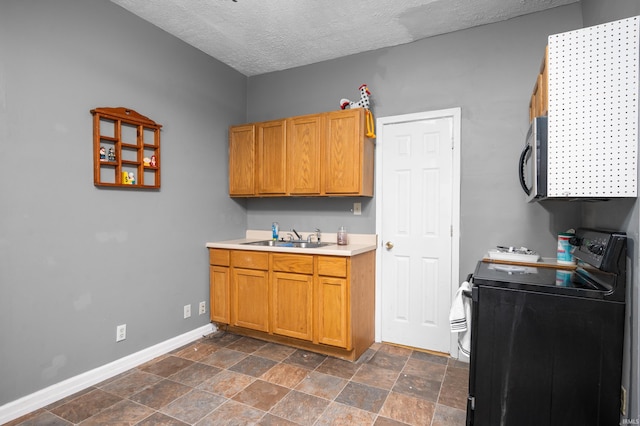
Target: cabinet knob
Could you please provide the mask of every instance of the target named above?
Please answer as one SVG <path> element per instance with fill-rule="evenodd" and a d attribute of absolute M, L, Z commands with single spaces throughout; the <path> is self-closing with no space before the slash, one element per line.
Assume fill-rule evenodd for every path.
<path fill-rule="evenodd" d="M 387 241 L 385 245 L 386 248 L 390 250 L 391 249 L 395 246 L 394 245 L 391 241 Z"/>

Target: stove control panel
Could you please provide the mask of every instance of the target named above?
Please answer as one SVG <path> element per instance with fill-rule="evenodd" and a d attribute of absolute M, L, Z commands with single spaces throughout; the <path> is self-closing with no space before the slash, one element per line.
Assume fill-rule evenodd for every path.
<path fill-rule="evenodd" d="M 596 268 L 606 272 L 617 272 L 620 261 L 626 262 L 626 259 L 620 259 L 626 248 L 626 235 L 621 232 L 613 232 L 587 229 L 581 228 L 576 232 L 576 236 L 572 238 L 570 242 L 573 246 L 572 252 L 575 258 Z"/>

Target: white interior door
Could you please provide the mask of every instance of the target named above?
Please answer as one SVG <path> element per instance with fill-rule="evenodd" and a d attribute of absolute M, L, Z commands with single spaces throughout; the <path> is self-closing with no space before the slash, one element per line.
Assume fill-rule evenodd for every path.
<path fill-rule="evenodd" d="M 379 120 L 377 149 L 379 153 L 377 189 L 377 224 L 380 237 L 378 282 L 379 306 L 381 312 L 380 339 L 384 341 L 435 351 L 450 353 L 453 347 L 448 319 L 452 296 L 458 283 L 457 234 L 459 211 L 459 142 L 460 109 L 391 117 Z"/>

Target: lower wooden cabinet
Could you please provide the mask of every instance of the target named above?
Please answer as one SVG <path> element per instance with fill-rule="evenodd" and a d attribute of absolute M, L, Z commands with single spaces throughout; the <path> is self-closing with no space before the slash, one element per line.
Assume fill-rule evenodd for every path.
<path fill-rule="evenodd" d="M 210 317 L 211 321 L 219 322 L 229 324 L 230 322 L 229 292 L 230 274 L 229 267 L 212 265 L 210 267 Z"/>
<path fill-rule="evenodd" d="M 265 303 L 269 298 L 269 290 L 268 253 L 235 250 L 230 252 L 230 261 L 231 271 L 230 278 L 231 309 L 230 316 L 232 325 L 243 327 L 265 332 L 269 331 L 269 303 Z"/>
<path fill-rule="evenodd" d="M 273 272 L 272 277 L 273 333 L 285 336 L 311 341 L 313 336 L 313 276 L 309 275 L 280 272 Z"/>
<path fill-rule="evenodd" d="M 313 256 L 296 254 L 271 253 L 271 257 L 272 313 L 272 327 L 271 331 L 275 334 L 311 341 L 313 337 Z"/>
<path fill-rule="evenodd" d="M 349 263 L 345 257 L 317 256 L 317 302 L 318 308 L 317 337 L 319 343 L 351 349 L 352 345 L 350 337 L 349 287 L 347 281 Z"/>
<path fill-rule="evenodd" d="M 269 299 L 269 293 L 268 272 L 266 271 L 233 268 L 231 275 L 231 289 L 232 297 L 231 324 L 238 326 L 266 332 L 269 331 L 269 304 L 264 302 Z"/>
<path fill-rule="evenodd" d="M 348 296 L 346 279 L 342 278 L 326 277 L 318 277 L 318 322 L 317 326 L 319 343 L 351 349 L 348 331 L 349 322 L 348 311 Z"/>
<path fill-rule="evenodd" d="M 352 257 L 297 254 L 286 254 L 278 252 L 256 252 L 240 250 L 210 249 L 210 291 L 211 321 L 228 324 L 231 331 L 267 340 L 290 345 L 355 361 L 374 342 L 375 250 Z"/>
<path fill-rule="evenodd" d="M 209 249 L 210 265 L 210 295 L 209 299 L 210 313 L 210 317 L 211 321 L 230 324 L 230 272 L 229 268 L 230 262 L 230 250 Z"/>

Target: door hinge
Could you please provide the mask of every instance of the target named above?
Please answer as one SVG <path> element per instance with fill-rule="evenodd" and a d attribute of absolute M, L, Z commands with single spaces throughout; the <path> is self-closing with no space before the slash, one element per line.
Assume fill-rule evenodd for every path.
<path fill-rule="evenodd" d="M 453 237 L 453 225 L 451 225 L 450 228 L 450 236 Z"/>

